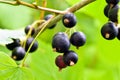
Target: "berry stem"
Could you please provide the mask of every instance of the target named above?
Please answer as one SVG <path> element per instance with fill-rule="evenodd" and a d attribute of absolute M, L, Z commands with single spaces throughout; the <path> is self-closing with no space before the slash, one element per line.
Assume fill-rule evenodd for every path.
<path fill-rule="evenodd" d="M 44 22 L 44 20 L 38 20 L 34 21 L 31 25 L 30 29 L 27 35 L 26 34 L 26 39 L 23 44 L 24 49 L 25 47 L 27 38 L 28 39 L 31 35 L 32 29 L 33 27 L 34 29 L 35 25 L 40 24 Z"/>
<path fill-rule="evenodd" d="M 45 11 L 43 10 L 41 10 L 40 17 L 41 20 L 42 18 L 43 20 L 44 16 Z M 47 1 L 46 0 L 42 0 L 42 7 L 46 7 L 47 3 Z"/>
<path fill-rule="evenodd" d="M 28 55 L 31 48 L 35 41 L 38 37 L 44 30 L 45 29 L 47 24 L 51 21 L 52 18 L 50 19 L 44 23 L 43 27 L 42 28 L 39 32 L 35 37 L 27 51 L 24 58 L 23 59 L 23 60 L 20 66 L 23 67 L 26 59 Z"/>

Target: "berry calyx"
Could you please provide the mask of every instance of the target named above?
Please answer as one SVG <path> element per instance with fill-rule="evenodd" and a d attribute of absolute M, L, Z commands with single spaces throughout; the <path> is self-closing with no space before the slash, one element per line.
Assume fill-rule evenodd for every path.
<path fill-rule="evenodd" d="M 28 25 L 25 29 L 25 33 L 28 34 L 31 28 L 31 36 L 34 35 L 35 31 L 35 29 L 29 25 L 29 27 Z"/>
<path fill-rule="evenodd" d="M 6 44 L 7 49 L 12 50 L 16 47 L 20 46 L 21 44 L 20 43 L 20 39 L 16 39 L 12 38 L 13 42 L 8 44 Z"/>
<path fill-rule="evenodd" d="M 49 14 L 44 17 L 44 18 L 46 21 L 53 17 L 53 15 L 51 14 Z M 56 25 L 57 24 L 54 24 L 48 28 L 51 29 L 55 27 Z"/>
<path fill-rule="evenodd" d="M 109 22 L 105 24 L 104 24 L 102 28 L 101 29 L 101 33 L 104 38 L 108 40 L 111 40 L 115 38 L 118 34 L 118 30 L 114 24 L 113 22 Z"/>
<path fill-rule="evenodd" d="M 29 38 L 28 38 L 26 42 L 25 49 L 26 52 L 29 48 L 34 39 L 33 37 Z M 35 41 L 30 49 L 29 53 L 30 52 L 35 52 L 33 51 L 37 50 L 38 46 L 38 42 L 36 41 Z"/>
<path fill-rule="evenodd" d="M 63 53 L 67 51 L 68 51 L 68 50 L 70 47 L 70 43 L 67 35 L 63 32 L 59 32 L 53 36 L 52 45 L 52 49 L 53 47 L 54 51 L 61 53 Z"/>
<path fill-rule="evenodd" d="M 83 32 L 75 32 L 71 35 L 70 40 L 71 44 L 72 44 L 78 48 L 79 48 L 79 47 L 84 45 L 86 41 L 86 37 Z"/>
<path fill-rule="evenodd" d="M 78 55 L 73 51 L 67 51 L 69 52 L 65 52 L 63 56 L 63 60 L 66 65 L 71 66 L 75 65 L 77 63 L 78 59 Z"/>
<path fill-rule="evenodd" d="M 64 63 L 63 59 L 63 55 L 58 55 L 55 60 L 55 63 L 56 65 L 59 69 L 59 71 L 68 66 Z"/>
<path fill-rule="evenodd" d="M 64 15 L 62 19 L 62 22 L 65 27 L 70 28 L 74 27 L 75 26 L 77 21 L 76 22 L 76 18 L 74 14 L 72 13 L 68 13 Z"/>
<path fill-rule="evenodd" d="M 12 56 L 11 57 L 15 60 L 22 60 L 24 58 L 25 54 L 26 53 L 24 48 L 20 46 L 15 48 L 14 48 L 12 52 Z"/>

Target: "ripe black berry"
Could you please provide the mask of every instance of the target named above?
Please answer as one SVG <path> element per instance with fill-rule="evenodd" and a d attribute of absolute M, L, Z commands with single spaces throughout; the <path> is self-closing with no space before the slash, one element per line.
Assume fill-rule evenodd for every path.
<path fill-rule="evenodd" d="M 118 4 L 119 0 L 107 0 L 105 1 L 109 4 L 114 4 L 114 5 Z"/>
<path fill-rule="evenodd" d="M 63 55 L 60 55 L 56 57 L 55 62 L 56 66 L 60 68 L 58 69 L 61 70 L 61 69 L 66 67 L 68 66 L 64 63 L 63 59 Z"/>
<path fill-rule="evenodd" d="M 70 47 L 70 43 L 68 37 L 65 33 L 61 32 L 60 32 L 56 34 L 55 34 L 52 41 L 52 48 L 57 52 L 62 53 L 68 51 L 68 50 Z"/>
<path fill-rule="evenodd" d="M 118 32 L 117 39 L 119 39 L 120 41 L 120 27 L 118 27 Z"/>
<path fill-rule="evenodd" d="M 109 14 L 108 15 L 110 8 L 110 4 L 109 4 L 105 6 L 104 10 L 104 14 L 107 18 Z"/>
<path fill-rule="evenodd" d="M 25 33 L 28 34 L 31 28 L 31 36 L 34 35 L 35 31 L 35 29 L 29 25 L 29 27 L 28 25 L 25 29 Z"/>
<path fill-rule="evenodd" d="M 74 14 L 72 13 L 67 13 L 69 14 L 65 14 L 62 19 L 62 23 L 63 23 L 65 27 L 70 28 L 74 27 L 75 26 L 77 21 L 76 22 L 76 18 Z"/>
<path fill-rule="evenodd" d="M 118 22 L 118 14 L 119 6 L 117 5 L 115 6 L 109 10 L 109 15 L 108 16 L 110 20 L 114 22 Z"/>
<path fill-rule="evenodd" d="M 65 52 L 63 56 L 63 60 L 66 65 L 71 66 L 72 66 L 77 63 L 78 59 L 78 55 L 73 51 L 67 51 L 69 52 Z"/>
<path fill-rule="evenodd" d="M 118 32 L 118 30 L 114 24 L 113 22 L 109 22 L 105 24 L 104 24 L 102 28 L 101 29 L 101 33 L 104 38 L 108 40 L 112 40 L 113 39 L 117 36 Z"/>
<path fill-rule="evenodd" d="M 26 42 L 25 49 L 26 52 L 29 48 L 34 39 L 33 37 L 29 38 L 28 38 Z M 38 42 L 36 41 L 35 41 L 30 49 L 29 53 L 30 52 L 35 52 L 33 51 L 37 50 L 38 46 Z"/>
<path fill-rule="evenodd" d="M 12 37 L 13 42 L 12 43 L 6 44 L 6 47 L 10 50 L 12 50 L 16 47 L 20 46 L 20 40 L 18 39 L 13 39 Z"/>
<path fill-rule="evenodd" d="M 23 47 L 19 46 L 19 47 L 14 48 L 12 52 L 12 58 L 15 60 L 22 60 L 23 59 L 25 55 L 25 51 Z"/>
<path fill-rule="evenodd" d="M 75 32 L 71 35 L 70 40 L 71 44 L 72 44 L 78 48 L 79 47 L 84 45 L 86 41 L 86 38 L 83 32 Z"/>
<path fill-rule="evenodd" d="M 47 14 L 49 15 L 46 15 L 44 19 L 47 21 L 48 20 L 54 16 L 51 14 Z M 48 28 L 51 29 L 55 27 L 57 25 L 55 24 L 54 24 L 50 27 Z"/>

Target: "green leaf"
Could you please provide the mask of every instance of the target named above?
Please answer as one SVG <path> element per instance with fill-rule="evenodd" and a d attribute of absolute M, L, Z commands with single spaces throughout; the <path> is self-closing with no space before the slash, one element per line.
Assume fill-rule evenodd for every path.
<path fill-rule="evenodd" d="M 3 80 L 9 80 L 7 79 L 12 80 L 22 80 L 20 79 L 25 80 L 34 80 L 33 76 L 30 70 L 27 68 L 21 67 L 23 68 L 19 67 L 18 66 L 12 58 L 11 58 L 6 54 L 2 52 L 0 52 L 0 79 Z"/>
<path fill-rule="evenodd" d="M 17 65 L 13 59 L 11 57 L 10 59 L 10 55 L 9 57 L 6 53 L 0 52 L 0 70 L 3 70 L 15 67 L 17 67 Z"/>
<path fill-rule="evenodd" d="M 12 68 L 7 70 L 2 71 L 4 70 L 0 71 L 0 78 L 3 80 L 34 80 L 34 78 L 30 70 L 27 68 L 21 67 L 23 68 L 17 67 Z"/>

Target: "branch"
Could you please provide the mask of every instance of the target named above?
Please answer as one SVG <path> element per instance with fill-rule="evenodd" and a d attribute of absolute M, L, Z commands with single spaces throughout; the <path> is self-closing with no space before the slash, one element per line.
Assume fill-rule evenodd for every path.
<path fill-rule="evenodd" d="M 77 3 L 68 9 L 69 12 L 74 12 L 87 5 L 90 3 L 94 2 L 95 1 L 97 0 L 82 0 L 82 1 Z"/>
<path fill-rule="evenodd" d="M 13 5 L 18 5 L 17 2 L 18 1 L 10 1 L 0 0 L 0 3 L 3 3 Z"/>
<path fill-rule="evenodd" d="M 54 13 L 61 14 L 65 14 L 65 12 L 63 11 L 52 9 L 39 6 L 35 5 L 37 4 L 32 4 L 19 0 L 14 1 L 10 1 L 0 0 L 0 3 L 10 4 L 11 5 L 16 5 L 14 6 L 18 5 L 22 5 L 25 6 L 39 10 L 42 10 Z"/>

